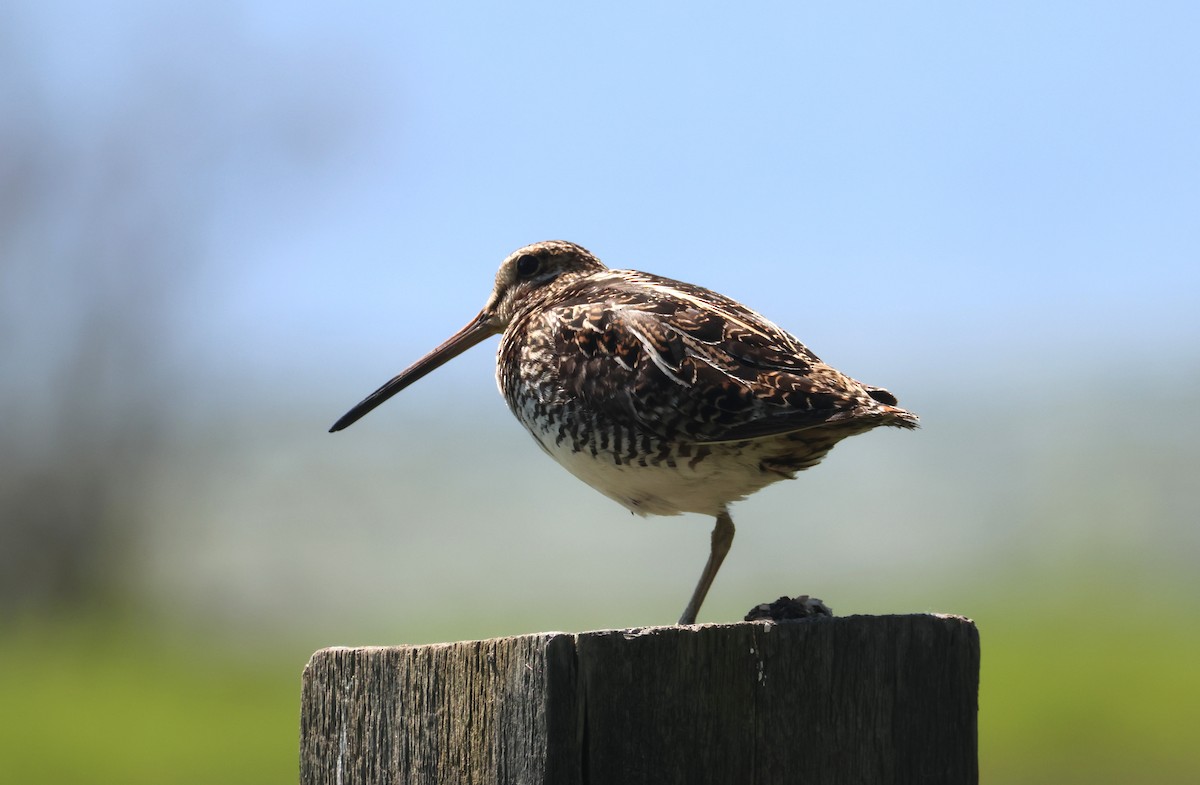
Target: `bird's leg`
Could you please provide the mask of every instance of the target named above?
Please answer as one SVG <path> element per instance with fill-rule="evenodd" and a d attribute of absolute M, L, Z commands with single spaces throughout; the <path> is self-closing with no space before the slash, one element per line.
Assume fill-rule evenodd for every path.
<path fill-rule="evenodd" d="M 722 510 L 717 516 L 711 536 L 711 548 L 709 557 L 691 598 L 679 621 L 679 625 L 694 624 L 699 610 L 724 559 L 730 549 L 735 533 L 735 527 L 727 510 Z"/>

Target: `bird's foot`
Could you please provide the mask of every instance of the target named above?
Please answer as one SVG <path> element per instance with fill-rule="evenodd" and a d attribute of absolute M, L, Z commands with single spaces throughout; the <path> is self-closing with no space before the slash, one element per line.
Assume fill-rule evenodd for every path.
<path fill-rule="evenodd" d="M 806 595 L 800 595 L 793 598 L 784 596 L 773 602 L 760 604 L 751 609 L 745 616 L 745 621 L 753 621 L 766 620 L 776 622 L 798 620 L 820 617 L 832 617 L 834 612 L 820 599 Z"/>

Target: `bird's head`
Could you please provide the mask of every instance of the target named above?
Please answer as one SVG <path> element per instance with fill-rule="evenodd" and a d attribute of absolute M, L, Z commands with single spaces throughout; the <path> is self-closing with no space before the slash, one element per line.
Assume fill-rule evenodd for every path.
<path fill-rule="evenodd" d="M 495 330 L 502 332 L 517 314 L 541 303 L 565 281 L 606 269 L 596 257 L 581 246 L 566 241 L 550 240 L 527 245 L 513 252 L 502 262 L 496 275 L 493 291 L 481 314 Z"/>
<path fill-rule="evenodd" d="M 535 243 L 516 250 L 503 261 L 496 275 L 493 291 L 483 309 L 464 327 L 440 345 L 383 385 L 340 418 L 330 430 L 337 431 L 346 428 L 389 398 L 440 366 L 492 335 L 502 333 L 516 316 L 522 312 L 536 307 L 552 296 L 554 289 L 569 280 L 606 269 L 598 259 L 581 246 L 565 241 L 553 240 Z"/>

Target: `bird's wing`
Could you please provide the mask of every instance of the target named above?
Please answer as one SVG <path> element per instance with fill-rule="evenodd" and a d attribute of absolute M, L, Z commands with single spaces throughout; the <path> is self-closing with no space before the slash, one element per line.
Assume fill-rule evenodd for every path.
<path fill-rule="evenodd" d="M 602 416 L 669 438 L 701 443 L 736 441 L 802 430 L 844 419 L 877 407 L 878 395 L 825 364 L 799 341 L 753 311 L 712 291 L 639 273 L 638 278 L 607 286 L 605 302 L 566 301 L 540 314 L 559 364 L 558 385 Z"/>

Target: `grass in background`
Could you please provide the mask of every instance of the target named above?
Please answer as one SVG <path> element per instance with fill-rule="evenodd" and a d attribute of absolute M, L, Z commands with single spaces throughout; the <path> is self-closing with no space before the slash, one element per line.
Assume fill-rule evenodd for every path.
<path fill-rule="evenodd" d="M 980 708 L 981 771 L 985 782 L 1060 785 L 1147 782 L 1166 785 L 1200 782 L 1200 746 L 1196 744 L 1200 720 L 1200 621 L 1194 608 L 1134 602 L 1112 591 L 1096 593 L 1090 603 L 1039 616 L 1035 605 L 1027 602 L 987 610 L 976 618 L 981 630 L 982 658 Z"/>
<path fill-rule="evenodd" d="M 200 632 L 170 631 L 127 618 L 38 620 L 0 626 L 0 758 L 6 778 L 14 782 L 91 784 L 295 783 L 300 675 L 309 652 L 285 644 L 239 652 L 227 641 Z M 1194 740 L 1200 722 L 1200 621 L 1194 608 L 1083 593 L 1052 610 L 1034 600 L 975 604 L 983 649 L 980 725 L 982 780 L 990 785 L 1154 782 L 1159 785 L 1200 781 L 1200 750 Z"/>
<path fill-rule="evenodd" d="M 103 618 L 40 620 L 0 628 L 0 757 L 6 781 L 28 783 L 155 785 L 294 783 L 297 779 L 297 752 L 300 675 L 306 655 L 270 656 L 261 650 L 239 656 L 225 641 L 215 645 L 207 637 L 163 639 L 157 629 L 142 627 L 126 619 Z"/>

